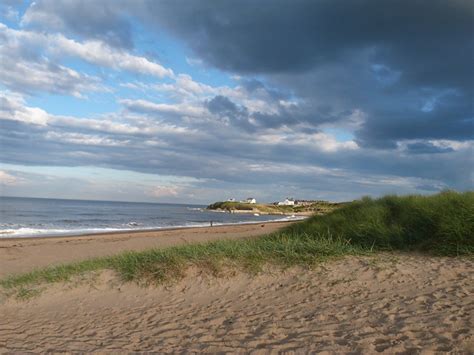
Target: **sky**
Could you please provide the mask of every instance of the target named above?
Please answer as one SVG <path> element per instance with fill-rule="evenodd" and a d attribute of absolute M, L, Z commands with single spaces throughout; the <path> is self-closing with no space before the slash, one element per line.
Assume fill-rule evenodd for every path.
<path fill-rule="evenodd" d="M 474 188 L 474 2 L 469 0 L 357 0 L 238 0 L 162 0 L 39 0 L 35 1 L 1 0 L 0 5 L 0 195 L 11 196 L 204 204 L 229 198 L 255 197 L 258 201 L 278 201 L 287 197 L 339 201 L 389 194 L 430 194 L 447 189 L 466 191 Z"/>

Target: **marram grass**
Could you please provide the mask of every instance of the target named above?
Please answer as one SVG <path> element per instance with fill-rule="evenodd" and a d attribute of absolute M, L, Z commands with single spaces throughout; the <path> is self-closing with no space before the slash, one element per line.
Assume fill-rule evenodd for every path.
<path fill-rule="evenodd" d="M 461 255 L 474 255 L 474 192 L 459 193 L 449 191 L 431 196 L 388 196 L 378 199 L 365 198 L 351 203 L 329 214 L 321 216 L 314 216 L 302 222 L 296 223 L 276 233 L 257 238 L 219 241 L 138 252 L 129 252 L 111 257 L 91 259 L 85 261 L 42 269 L 18 276 L 12 276 L 0 281 L 0 285 L 5 289 L 22 289 L 27 286 L 56 282 L 66 281 L 76 276 L 104 269 L 113 269 L 125 281 L 151 282 L 160 283 L 180 278 L 185 274 L 186 269 L 192 266 L 216 273 L 223 267 L 233 267 L 252 272 L 260 270 L 262 266 L 270 264 L 284 267 L 295 266 L 310 266 L 322 260 L 347 255 L 359 255 L 379 251 L 396 250 L 415 251 L 438 255 L 454 256 Z"/>
<path fill-rule="evenodd" d="M 291 226 L 285 231 L 296 234 L 305 233 L 311 234 L 315 238 L 323 238 L 329 234 L 361 247 L 372 247 L 378 250 L 415 250 L 440 255 L 465 255 L 474 253 L 474 192 L 459 193 L 451 191 L 447 191 L 431 196 L 412 195 L 400 197 L 396 196 L 388 196 L 378 199 L 363 198 L 325 216 L 314 216 L 302 223 Z"/>

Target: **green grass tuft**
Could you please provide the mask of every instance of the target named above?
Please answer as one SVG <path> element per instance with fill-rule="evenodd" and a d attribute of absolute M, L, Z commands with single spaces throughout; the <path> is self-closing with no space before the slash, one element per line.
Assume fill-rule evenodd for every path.
<path fill-rule="evenodd" d="M 25 301 L 29 300 L 39 295 L 42 292 L 39 290 L 34 288 L 30 288 L 20 287 L 15 294 L 15 298 L 18 300 Z"/>
<path fill-rule="evenodd" d="M 431 196 L 412 195 L 408 196 L 388 196 L 378 199 L 365 198 L 354 202 L 325 216 L 314 216 L 302 223 L 291 226 L 284 232 L 298 234 L 308 233 L 316 239 L 326 235 L 334 235 L 355 245 L 363 247 L 372 247 L 378 250 L 415 250 L 440 255 L 464 255 L 474 253 L 474 192 L 459 193 L 451 191 L 447 191 Z"/>

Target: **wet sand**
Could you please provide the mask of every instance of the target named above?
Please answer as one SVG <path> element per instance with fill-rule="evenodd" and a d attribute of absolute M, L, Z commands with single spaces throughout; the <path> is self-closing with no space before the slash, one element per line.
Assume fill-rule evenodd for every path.
<path fill-rule="evenodd" d="M 294 268 L 284 271 L 270 269 L 254 277 L 238 272 L 219 278 L 200 273 L 197 269 L 189 270 L 188 275 L 178 283 L 166 286 L 140 287 L 133 283 L 122 284 L 110 270 L 97 275 L 97 279 L 87 279 L 73 283 L 50 286 L 39 296 L 28 301 L 19 301 L 11 298 L 0 302 L 0 352 L 129 352 L 138 351 L 163 352 L 192 352 L 265 353 L 286 351 L 295 353 L 416 354 L 446 353 L 469 354 L 474 353 L 474 260 L 455 258 L 433 258 L 417 255 L 383 254 L 376 257 L 349 257 L 324 263 L 312 270 Z"/>
<path fill-rule="evenodd" d="M 112 255 L 131 250 L 138 251 L 153 248 L 160 248 L 189 243 L 193 243 L 223 239 L 230 239 L 252 237 L 273 232 L 294 222 L 263 222 L 256 224 L 234 225 L 199 228 L 184 228 L 153 231 L 109 233 L 80 236 L 39 238 L 30 238 L 0 239 L 0 279 L 12 274 L 28 272 L 38 268 L 97 257 Z"/>

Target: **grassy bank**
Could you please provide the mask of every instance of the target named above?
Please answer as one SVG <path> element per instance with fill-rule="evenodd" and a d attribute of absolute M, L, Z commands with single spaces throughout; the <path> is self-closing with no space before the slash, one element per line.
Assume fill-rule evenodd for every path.
<path fill-rule="evenodd" d="M 413 195 L 409 196 L 388 196 L 378 199 L 365 198 L 354 202 L 330 214 L 323 216 L 314 216 L 302 223 L 293 225 L 284 232 L 296 236 L 306 234 L 312 235 L 315 239 L 333 236 L 348 241 L 352 245 L 375 248 L 377 250 L 415 250 L 440 255 L 462 255 L 474 253 L 474 192 L 457 193 L 449 191 L 430 196 Z"/>
<path fill-rule="evenodd" d="M 365 253 L 367 249 L 352 245 L 344 240 L 327 237 L 315 239 L 308 235 L 303 235 L 298 238 L 284 233 L 280 233 L 261 237 L 237 240 L 227 240 L 198 244 L 193 244 L 162 249 L 156 249 L 140 252 L 129 252 L 111 257 L 91 259 L 85 261 L 42 269 L 21 275 L 10 277 L 0 281 L 0 286 L 6 289 L 10 289 L 37 284 L 66 281 L 73 277 L 78 275 L 103 269 L 113 269 L 125 281 L 153 282 L 160 283 L 180 278 L 184 275 L 187 268 L 194 266 L 211 273 L 217 274 L 224 268 L 237 268 L 251 273 L 258 272 L 263 265 L 270 264 L 286 267 L 296 265 L 307 266 L 331 257 Z"/>
<path fill-rule="evenodd" d="M 259 270 L 265 263 L 284 267 L 297 265 L 308 266 L 325 259 L 346 255 L 364 254 L 381 250 L 417 251 L 439 255 L 474 255 L 474 192 L 461 193 L 445 192 L 434 196 L 407 196 L 403 197 L 389 196 L 374 200 L 367 198 L 349 204 L 327 215 L 312 217 L 276 233 L 258 238 L 221 241 L 140 252 L 131 252 L 112 257 L 95 259 L 68 265 L 53 267 L 10 278 L 0 281 L 0 285 L 6 289 L 16 289 L 37 284 L 64 281 L 74 276 L 103 269 L 114 269 L 125 281 L 148 281 L 160 283 L 182 277 L 188 267 L 194 266 L 217 274 L 223 268 L 234 267 L 253 272 Z"/>
<path fill-rule="evenodd" d="M 212 204 L 207 207 L 210 210 L 233 212 L 246 212 L 253 213 L 276 214 L 285 214 L 312 213 L 321 215 L 329 213 L 343 206 L 348 203 L 334 203 L 323 201 L 318 201 L 308 205 L 286 206 L 288 205 L 260 204 L 253 204 L 240 202 L 227 201 L 223 202 L 217 202 Z"/>

